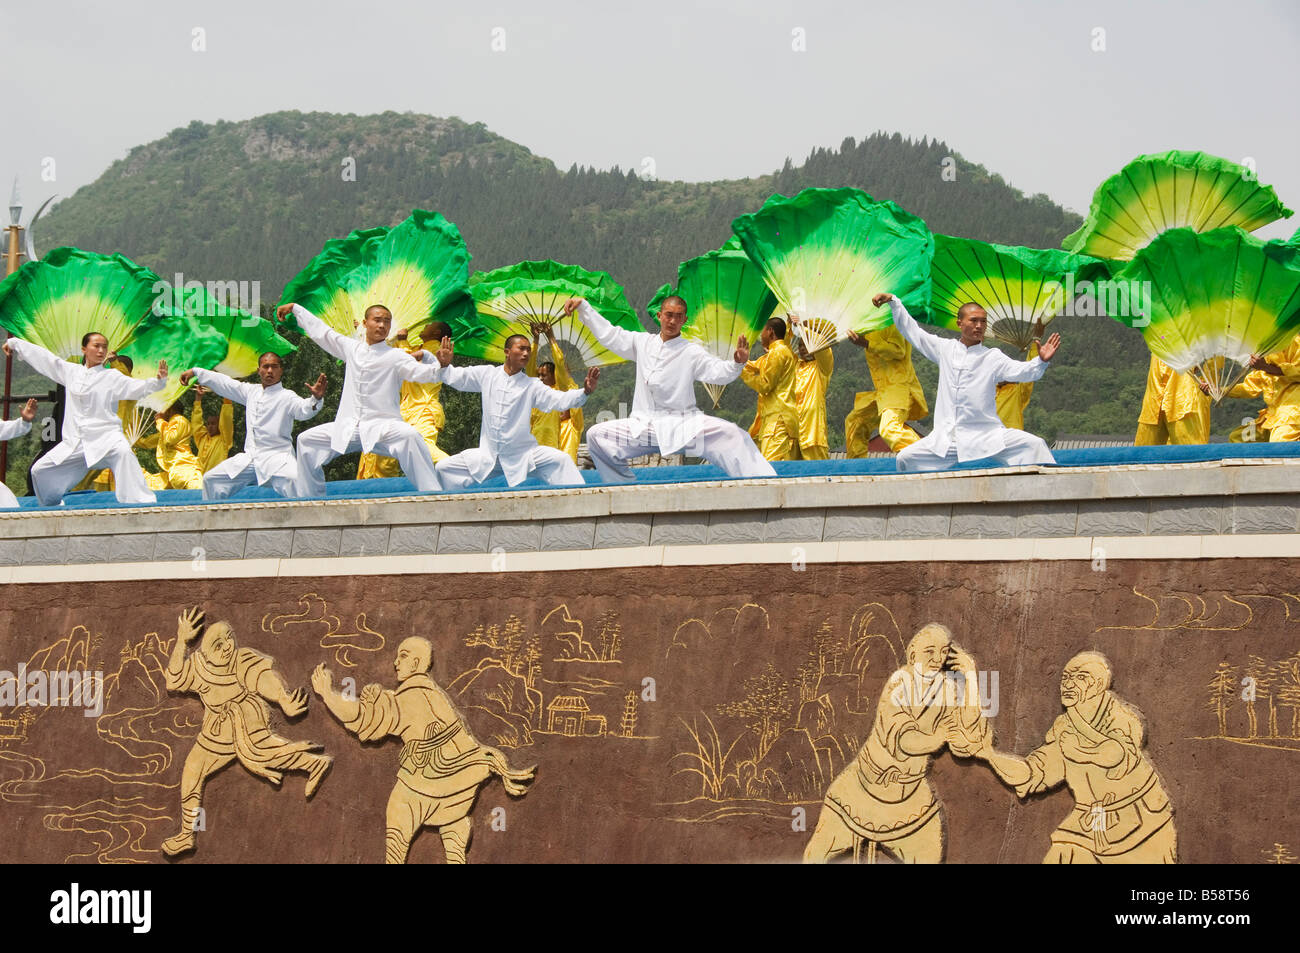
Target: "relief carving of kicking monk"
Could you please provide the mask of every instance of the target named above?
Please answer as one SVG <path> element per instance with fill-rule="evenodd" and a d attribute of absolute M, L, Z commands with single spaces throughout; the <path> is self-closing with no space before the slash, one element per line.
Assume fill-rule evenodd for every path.
<path fill-rule="evenodd" d="M 179 616 L 177 636 L 164 675 L 168 691 L 196 693 L 205 707 L 201 731 L 183 766 L 181 785 L 181 831 L 161 844 L 164 853 L 173 856 L 195 849 L 203 786 L 207 779 L 236 759 L 248 770 L 278 786 L 286 771 L 305 771 L 308 775 L 304 796 L 312 797 L 332 764 L 332 758 L 318 752 L 321 746 L 310 741 L 291 741 L 274 734 L 269 727 L 270 711 L 266 701 L 275 702 L 290 719 L 307 710 L 308 696 L 305 688 L 291 692 L 282 676 L 273 669 L 275 660 L 254 650 L 237 647 L 230 623 L 222 621 L 201 627 L 202 611 L 196 607 Z M 187 653 L 187 646 L 202 633 L 198 651 Z"/>

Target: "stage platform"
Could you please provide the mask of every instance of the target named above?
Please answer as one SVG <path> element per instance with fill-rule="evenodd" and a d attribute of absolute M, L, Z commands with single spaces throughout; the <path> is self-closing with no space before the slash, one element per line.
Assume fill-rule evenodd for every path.
<path fill-rule="evenodd" d="M 731 480 L 709 465 L 640 468 L 635 485 L 604 486 L 590 470 L 584 487 L 553 489 L 534 483 L 453 493 L 417 493 L 406 479 L 334 482 L 324 500 L 286 500 L 256 486 L 228 501 L 205 505 L 197 491 L 162 491 L 157 506 L 121 506 L 108 494 L 72 494 L 64 507 L 42 508 L 25 498 L 19 510 L 0 513 L 0 581 L 37 582 L 60 578 L 172 578 L 189 576 L 191 562 L 216 575 L 277 575 L 544 570 L 616 566 L 757 562 L 952 559 L 1088 559 L 1099 547 L 1113 558 L 1196 558 L 1220 555 L 1288 555 L 1300 542 L 1300 444 L 1217 445 L 1189 447 L 1107 448 L 1058 452 L 1059 467 L 995 468 L 976 462 L 940 474 L 896 474 L 892 459 L 778 463 L 776 479 Z"/>

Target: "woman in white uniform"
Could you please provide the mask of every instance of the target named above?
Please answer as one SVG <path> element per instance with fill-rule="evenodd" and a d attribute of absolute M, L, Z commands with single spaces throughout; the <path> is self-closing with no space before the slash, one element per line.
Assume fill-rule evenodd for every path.
<path fill-rule="evenodd" d="M 64 414 L 62 442 L 35 463 L 31 473 L 34 492 L 41 506 L 59 506 L 65 494 L 92 469 L 109 468 L 114 476 L 116 497 L 120 503 L 144 504 L 157 502 L 154 493 L 148 488 L 143 470 L 127 442 L 117 413 L 119 400 L 139 400 L 165 387 L 168 369 L 164 360 L 159 362 L 157 377 L 151 380 L 135 379 L 105 365 L 109 341 L 99 332 L 88 332 L 82 339 L 83 365 L 72 364 L 39 346 L 15 337 L 4 342 L 3 353 L 19 357 L 42 375 L 65 386 L 67 394 Z"/>

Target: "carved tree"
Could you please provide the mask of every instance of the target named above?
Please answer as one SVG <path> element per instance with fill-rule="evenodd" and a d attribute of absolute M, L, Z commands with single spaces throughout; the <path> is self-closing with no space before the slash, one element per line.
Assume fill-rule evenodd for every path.
<path fill-rule="evenodd" d="M 1218 721 L 1218 737 L 1227 737 L 1227 714 L 1231 707 L 1237 691 L 1236 668 L 1225 661 L 1221 660 L 1208 686 L 1210 690 L 1210 697 L 1207 708 L 1216 714 Z"/>

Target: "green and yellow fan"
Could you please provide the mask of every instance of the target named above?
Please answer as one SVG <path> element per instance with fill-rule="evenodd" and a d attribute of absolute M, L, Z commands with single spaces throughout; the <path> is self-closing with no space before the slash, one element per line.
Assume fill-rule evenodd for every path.
<path fill-rule="evenodd" d="M 154 305 L 154 313 L 163 317 L 185 317 L 193 319 L 197 327 L 216 331 L 229 345 L 216 365 L 200 364 L 236 379 L 255 373 L 260 355 L 269 352 L 284 356 L 295 351 L 294 345 L 276 333 L 272 323 L 241 308 L 222 301 L 206 287 L 196 284 L 180 288 L 170 288 L 160 295 Z"/>
<path fill-rule="evenodd" d="M 504 360 L 504 343 L 514 333 L 530 336 L 534 325 L 548 325 L 558 342 L 574 346 L 585 367 L 612 365 L 624 360 L 599 343 L 575 313 L 564 317 L 563 306 L 569 297 L 583 297 L 612 324 L 636 332 L 644 331 L 623 289 L 607 273 L 546 260 L 529 261 L 473 275 L 469 285 L 477 312 L 472 318 L 451 323 L 457 353 L 500 363 Z"/>
<path fill-rule="evenodd" d="M 120 351 L 129 345 L 143 324 L 155 318 L 150 309 L 160 288 L 166 285 L 155 273 L 120 255 L 105 255 L 62 246 L 49 252 L 42 260 L 28 262 L 0 284 L 0 325 L 12 334 L 40 346 L 65 359 L 81 361 L 81 338 L 91 330 L 104 334 L 111 349 Z"/>
<path fill-rule="evenodd" d="M 934 325 L 957 329 L 956 312 L 964 303 L 976 302 L 986 310 L 990 333 L 1020 350 L 1026 350 L 1033 339 L 1033 325 L 1040 320 L 1045 327 L 1070 304 L 1076 289 L 1090 290 L 1091 282 L 1109 277 L 1108 264 L 1098 259 L 1057 250 L 1008 246 L 936 234 L 934 255 L 931 267 L 931 289 L 927 320 Z"/>
<path fill-rule="evenodd" d="M 138 378 L 154 378 L 159 360 L 167 362 L 169 373 L 168 385 L 139 402 L 138 406 L 157 411 L 169 407 L 188 387 L 179 380 L 180 374 L 192 367 L 214 368 L 222 365 L 228 351 L 228 341 L 222 333 L 195 315 L 181 310 L 170 311 L 160 302 L 158 310 L 162 312 L 139 330 L 130 344 L 117 352 L 133 361 L 132 376 Z M 164 291 L 164 299 L 171 293 Z"/>
<path fill-rule="evenodd" d="M 1189 372 L 1205 383 L 1216 402 L 1245 375 L 1251 354 L 1266 354 L 1286 344 L 1300 328 L 1300 247 L 1281 241 L 1264 242 L 1233 226 L 1198 234 L 1190 228 L 1173 229 L 1160 235 L 1107 283 L 1125 285 L 1126 293 L 1118 296 L 1103 288 L 1108 299 L 1128 300 L 1133 306 L 1113 318 L 1141 330 L 1151 352 L 1178 372 Z"/>
<path fill-rule="evenodd" d="M 647 307 L 652 317 L 656 315 L 663 300 L 671 295 L 678 295 L 687 302 L 688 318 L 682 329 L 683 338 L 697 342 L 710 354 L 724 360 L 732 360 L 738 336 L 744 335 L 751 344 L 756 342 L 763 327 L 776 306 L 776 297 L 768 287 L 759 269 L 742 250 L 738 239 L 734 237 L 720 248 L 682 263 L 678 269 L 677 285 L 666 284 L 657 291 Z M 717 407 L 726 385 L 704 383 L 704 387 Z"/>
<path fill-rule="evenodd" d="M 758 212 L 736 218 L 731 225 L 748 257 L 757 265 L 783 312 L 800 317 L 800 333 L 811 352 L 825 348 L 847 337 L 849 331 L 864 332 L 890 325 L 888 306 L 873 307 L 871 297 L 880 292 L 894 292 L 910 310 L 923 311 L 928 304 L 933 237 L 923 221 L 889 201 L 878 202 L 859 189 L 806 189 L 794 197 L 772 196 Z"/>
<path fill-rule="evenodd" d="M 335 330 L 346 335 L 354 334 L 369 306 L 382 303 L 393 315 L 392 330 L 407 329 L 413 333 L 433 319 L 450 323 L 473 314 L 473 303 L 468 292 L 468 250 L 456 226 L 438 213 L 416 209 L 399 226 L 354 231 L 345 238 L 331 240 L 285 288 L 280 303 L 295 302 L 306 308 Z"/>
<path fill-rule="evenodd" d="M 1253 171 L 1233 162 L 1201 152 L 1169 151 L 1164 153 L 1138 156 L 1097 188 L 1085 224 L 1062 242 L 1063 249 L 1103 258 L 1130 260 L 1159 234 L 1170 229 L 1189 228 L 1200 233 L 1232 225 L 1249 232 L 1293 214 L 1278 198 L 1273 187 L 1260 185 Z"/>

